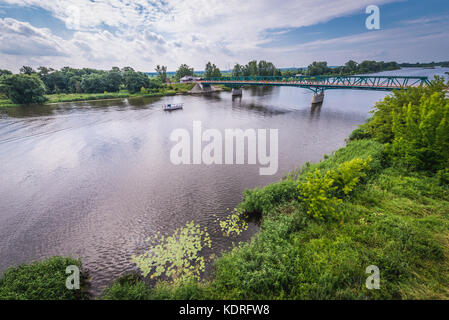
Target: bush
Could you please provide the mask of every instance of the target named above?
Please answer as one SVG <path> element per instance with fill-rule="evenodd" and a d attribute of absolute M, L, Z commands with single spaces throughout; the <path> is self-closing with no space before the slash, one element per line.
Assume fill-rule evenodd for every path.
<path fill-rule="evenodd" d="M 292 200 L 297 199 L 298 194 L 296 186 L 297 184 L 295 180 L 290 177 L 279 182 L 271 184 L 263 188 L 255 188 L 251 190 L 244 190 L 244 198 L 238 209 L 243 211 L 248 214 L 268 214 L 272 209 L 281 204 Z"/>
<path fill-rule="evenodd" d="M 45 86 L 41 79 L 35 74 L 30 75 L 22 74 L 13 74 L 15 75 L 3 76 L 0 83 L 1 91 L 5 92 L 10 100 L 15 104 L 41 104 L 48 100 L 44 95 L 46 90 Z"/>
<path fill-rule="evenodd" d="M 299 194 L 300 194 L 299 198 L 305 205 L 308 214 L 314 218 L 322 220 L 333 217 L 339 218 L 341 214 L 337 212 L 337 206 L 343 201 L 333 195 L 337 188 L 334 184 L 335 180 L 331 177 L 334 175 L 334 171 L 327 171 L 323 176 L 320 170 L 317 169 L 313 172 L 309 172 L 306 178 L 306 182 L 299 182 L 298 186 Z"/>
<path fill-rule="evenodd" d="M 449 101 L 444 98 L 444 94 L 436 92 L 429 97 L 423 97 L 418 107 L 409 104 L 400 109 L 392 111 L 393 124 L 392 129 L 394 136 L 390 149 L 393 155 L 393 159 L 411 169 L 426 170 L 434 171 L 449 166 Z"/>
<path fill-rule="evenodd" d="M 337 186 L 337 190 L 342 190 L 345 196 L 351 193 L 355 187 L 366 174 L 367 173 L 363 172 L 369 170 L 369 163 L 373 160 L 369 156 L 365 161 L 360 158 L 356 158 L 350 161 L 344 163 L 340 165 L 337 171 L 334 175 L 335 185 Z"/>
<path fill-rule="evenodd" d="M 130 274 L 118 279 L 109 287 L 104 290 L 102 295 L 102 299 L 107 300 L 144 300 L 148 299 L 150 293 L 149 289 L 145 283 L 138 275 Z"/>
<path fill-rule="evenodd" d="M 437 177 L 439 184 L 440 185 L 444 186 L 445 185 L 449 185 L 449 169 L 447 168 L 440 170 L 437 173 Z"/>
<path fill-rule="evenodd" d="M 339 219 L 343 218 L 341 212 L 337 211 L 338 206 L 342 201 L 341 197 L 346 196 L 352 192 L 361 179 L 367 175 L 363 172 L 369 169 L 370 157 L 365 160 L 358 158 L 342 163 L 336 171 L 328 170 L 323 176 L 319 168 L 312 172 L 308 172 L 305 182 L 301 181 L 298 182 L 299 200 L 302 201 L 309 215 L 316 219 L 322 220 L 334 218 Z"/>
<path fill-rule="evenodd" d="M 406 90 L 394 90 L 391 95 L 387 96 L 384 100 L 377 103 L 375 107 L 372 119 L 365 125 L 367 133 L 373 137 L 376 140 L 382 143 L 391 143 L 395 136 L 393 130 L 393 113 L 401 112 L 404 106 L 410 106 L 415 109 L 419 109 L 422 99 L 430 97 L 434 92 L 442 93 L 445 87 L 444 78 L 438 77 L 431 81 L 430 86 L 424 87 L 410 88 Z"/>
<path fill-rule="evenodd" d="M 86 277 L 82 273 L 80 278 L 81 284 L 81 290 L 70 290 L 66 288 L 66 280 L 69 275 L 66 272 L 66 268 L 71 265 L 76 265 L 81 269 L 81 264 L 80 260 L 70 258 L 58 257 L 53 257 L 46 260 L 23 265 L 7 269 L 0 277 L 0 300 L 8 299 L 13 300 L 73 300 L 86 298 L 87 294 L 85 293 L 86 285 L 85 281 Z"/>
<path fill-rule="evenodd" d="M 362 125 L 358 128 L 353 131 L 350 135 L 348 139 L 350 141 L 358 140 L 369 139 L 372 137 L 367 128 L 366 129 L 366 124 L 364 125 Z"/>

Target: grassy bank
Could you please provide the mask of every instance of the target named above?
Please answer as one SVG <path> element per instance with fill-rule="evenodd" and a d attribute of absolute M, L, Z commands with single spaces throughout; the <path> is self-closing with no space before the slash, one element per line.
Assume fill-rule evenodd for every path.
<path fill-rule="evenodd" d="M 78 300 L 87 298 L 86 289 L 86 274 L 81 272 L 80 283 L 80 290 L 68 290 L 66 287 L 66 280 L 69 275 L 65 273 L 68 266 L 76 266 L 82 270 L 81 261 L 76 259 L 59 257 L 53 257 L 46 260 L 23 265 L 7 269 L 0 277 L 0 300 Z"/>
<path fill-rule="evenodd" d="M 366 140 L 352 142 L 327 159 L 317 164 L 306 166 L 298 177 L 300 181 L 316 169 L 323 171 L 334 170 L 350 159 L 372 157 L 370 168 L 363 179 L 350 195 L 344 197 L 338 208 L 341 218 L 320 220 L 311 218 L 296 191 L 298 182 L 292 177 L 264 188 L 248 191 L 240 207 L 252 212 L 261 212 L 263 216 L 261 231 L 248 243 L 244 243 L 216 260 L 215 271 L 212 280 L 206 281 L 191 280 L 160 283 L 150 288 L 134 278 L 117 281 L 103 296 L 107 299 L 123 298 L 166 299 L 449 299 L 449 190 L 447 186 L 441 186 L 438 178 L 422 173 L 411 172 L 385 163 L 384 145 L 374 141 Z M 379 290 L 368 290 L 364 284 L 368 276 L 365 272 L 369 265 L 376 265 L 380 268 L 381 281 Z"/>
<path fill-rule="evenodd" d="M 261 229 L 249 243 L 243 243 L 215 260 L 214 273 L 210 280 L 178 279 L 158 283 L 150 288 L 137 278 L 120 279 L 104 292 L 104 299 L 140 298 L 147 299 L 449 299 L 449 166 L 447 154 L 449 139 L 449 103 L 442 92 L 442 81 L 436 81 L 428 88 L 397 92 L 378 104 L 371 120 L 351 135 L 352 142 L 317 164 L 308 164 L 282 181 L 267 186 L 246 191 L 242 202 L 236 210 L 249 215 L 262 215 Z M 366 287 L 366 268 L 373 265 L 380 269 L 380 288 L 371 290 Z"/>
<path fill-rule="evenodd" d="M 48 99 L 47 104 L 84 101 L 104 100 L 111 99 L 120 99 L 132 97 L 153 97 L 172 96 L 178 94 L 188 94 L 195 84 L 191 83 L 175 83 L 156 89 L 147 89 L 140 92 L 131 94 L 126 90 L 122 90 L 119 92 L 91 93 L 91 94 L 84 93 L 76 94 L 56 94 L 46 95 L 47 99 Z M 20 104 L 14 104 L 8 98 L 3 97 L 0 101 L 0 108 L 11 108 L 20 106 Z M 224 91 L 231 91 L 232 89 L 222 85 L 218 85 L 217 87 Z"/>
<path fill-rule="evenodd" d="M 131 94 L 126 90 L 122 90 L 119 92 L 89 93 L 69 94 L 54 94 L 46 95 L 47 99 L 48 99 L 47 104 L 56 103 L 71 102 L 84 101 L 127 98 L 132 97 L 152 97 L 169 96 L 179 94 L 186 94 L 193 88 L 194 84 L 190 83 L 182 84 L 184 83 L 175 83 L 155 89 L 145 89 L 140 92 Z M 8 99 L 0 99 L 0 108 L 16 107 L 21 105 L 14 104 Z"/>
<path fill-rule="evenodd" d="M 369 122 L 353 132 L 347 145 L 316 164 L 307 164 L 281 181 L 245 192 L 243 199 L 232 216 L 242 217 L 261 216 L 261 229 L 249 242 L 240 244 L 214 261 L 214 272 L 208 280 L 200 280 L 174 267 L 181 266 L 196 267 L 184 258 L 178 259 L 180 250 L 187 246 L 191 257 L 194 248 L 201 247 L 201 232 L 193 246 L 176 243 L 177 237 L 167 237 L 167 244 L 155 248 L 164 255 L 173 248 L 176 264 L 157 257 L 138 257 L 137 261 L 149 275 L 169 269 L 174 278 L 149 287 L 140 276 L 129 275 L 118 280 L 101 295 L 105 299 L 449 299 L 449 101 L 444 96 L 442 81 L 434 81 L 429 87 L 398 91 L 376 105 L 375 112 Z M 380 269 L 380 288 L 371 290 L 366 287 L 367 267 L 375 265 Z M 3 274 L 0 286 L 8 286 L 13 293 L 20 288 L 20 281 L 9 283 Z M 239 232 L 239 221 L 231 220 L 223 224 L 235 233 Z M 186 240 L 194 233 L 182 228 L 180 233 Z"/>

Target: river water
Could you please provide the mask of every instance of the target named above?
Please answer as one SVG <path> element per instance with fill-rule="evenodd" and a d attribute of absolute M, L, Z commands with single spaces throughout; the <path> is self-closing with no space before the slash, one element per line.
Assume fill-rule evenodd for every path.
<path fill-rule="evenodd" d="M 92 288 L 94 295 L 119 276 L 133 269 L 131 255 L 143 252 L 148 245 L 144 240 L 159 232 L 168 235 L 192 220 L 208 228 L 212 239 L 213 251 L 218 254 L 230 248 L 233 241 L 247 241 L 258 229 L 254 223 L 238 238 L 229 239 L 223 236 L 214 215 L 223 218 L 241 201 L 244 190 L 279 180 L 282 176 L 309 161 L 319 161 L 323 156 L 343 146 L 348 135 L 368 118 L 371 108 L 388 93 L 375 91 L 333 90 L 326 91 L 322 107 L 311 107 L 312 94 L 310 90 L 289 87 L 247 88 L 241 98 L 232 98 L 229 91 L 199 96 L 183 96 L 69 103 L 37 107 L 22 107 L 3 111 L 0 121 L 0 272 L 8 267 L 56 255 L 80 257 L 92 280 Z M 259 165 L 173 165 L 170 160 L 170 151 L 174 144 L 169 138 L 172 131 L 181 127 L 192 132 L 192 121 L 201 121 L 204 129 L 214 128 L 222 131 L 234 128 L 279 129 L 279 169 L 275 175 L 263 176 L 259 175 Z M 434 76 L 443 73 L 449 69 L 405 69 L 382 74 Z M 185 109 L 171 112 L 161 111 L 161 104 L 183 102 Z"/>

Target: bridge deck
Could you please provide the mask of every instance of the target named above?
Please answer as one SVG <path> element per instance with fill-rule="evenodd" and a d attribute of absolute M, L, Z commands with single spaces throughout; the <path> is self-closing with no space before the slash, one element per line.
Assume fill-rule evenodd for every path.
<path fill-rule="evenodd" d="M 425 86 L 429 84 L 428 77 L 414 77 L 382 76 L 346 76 L 324 77 L 310 77 L 302 76 L 300 77 L 235 77 L 207 78 L 198 82 L 205 84 L 221 84 L 233 87 L 240 86 L 250 85 L 267 86 L 271 85 L 278 86 L 291 86 L 307 88 L 314 91 L 328 89 L 353 89 L 376 90 L 385 90 L 389 91 L 397 89 L 404 89 L 411 87 Z"/>

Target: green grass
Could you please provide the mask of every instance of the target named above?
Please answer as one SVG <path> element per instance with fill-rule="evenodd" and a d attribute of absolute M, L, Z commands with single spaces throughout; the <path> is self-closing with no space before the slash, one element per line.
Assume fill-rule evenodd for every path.
<path fill-rule="evenodd" d="M 0 108 L 7 108 L 20 106 L 19 104 L 15 104 L 13 103 L 8 99 L 0 99 Z"/>
<path fill-rule="evenodd" d="M 177 83 L 173 84 L 170 84 L 157 89 L 147 89 L 145 93 L 140 92 L 131 94 L 126 90 L 122 90 L 119 92 L 93 93 L 89 94 L 85 93 L 69 94 L 62 93 L 60 94 L 55 94 L 45 95 L 48 99 L 47 103 L 61 103 L 68 102 L 87 101 L 94 100 L 117 99 L 121 99 L 131 97 L 151 97 L 170 96 L 178 94 L 186 94 L 193 88 L 194 84 L 190 83 Z M 13 104 L 9 99 L 0 99 L 0 108 L 14 107 L 21 106 L 17 104 Z"/>
<path fill-rule="evenodd" d="M 66 279 L 71 274 L 66 274 L 66 266 L 75 265 L 82 269 L 80 260 L 69 258 L 57 257 L 53 257 L 46 260 L 30 263 L 7 269 L 4 273 L 0 275 L 0 300 L 74 300 L 88 298 L 85 292 L 86 286 L 85 276 L 82 272 L 80 279 L 81 283 L 81 290 L 70 290 L 66 288 Z"/>

